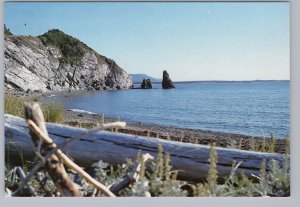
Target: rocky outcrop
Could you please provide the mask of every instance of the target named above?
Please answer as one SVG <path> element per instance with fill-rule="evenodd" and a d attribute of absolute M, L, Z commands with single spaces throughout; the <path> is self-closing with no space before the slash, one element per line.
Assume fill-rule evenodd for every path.
<path fill-rule="evenodd" d="M 88 47 L 83 48 L 79 61 L 68 63 L 66 61 L 62 62 L 62 51 L 58 48 L 52 45 L 45 45 L 39 37 L 5 35 L 4 48 L 4 63 L 5 67 L 4 71 L 5 85 L 6 89 L 16 90 L 26 92 L 43 92 L 52 91 L 75 90 L 103 90 L 126 89 L 131 87 L 132 83 L 131 77 L 120 67 L 116 63 L 115 61 L 100 55 Z"/>
<path fill-rule="evenodd" d="M 163 72 L 163 76 L 162 87 L 164 89 L 168 89 L 175 88 L 175 87 L 172 81 L 169 76 L 168 72 L 164 70 Z"/>
<path fill-rule="evenodd" d="M 152 89 L 152 87 L 151 80 L 149 79 L 143 79 L 143 81 L 141 85 L 141 88 L 144 89 Z"/>
<path fill-rule="evenodd" d="M 158 78 L 155 78 L 150 76 L 146 74 L 129 74 L 132 78 L 132 82 L 136 84 L 140 84 L 141 83 L 143 79 L 150 79 L 151 83 L 161 83 L 162 79 Z"/>

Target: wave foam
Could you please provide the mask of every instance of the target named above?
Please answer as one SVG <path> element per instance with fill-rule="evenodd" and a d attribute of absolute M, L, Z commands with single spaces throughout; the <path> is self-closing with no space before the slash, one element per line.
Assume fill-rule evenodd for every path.
<path fill-rule="evenodd" d="M 89 111 L 78 109 L 68 109 L 68 111 L 73 111 L 74 112 L 88 114 L 95 115 L 98 114 L 90 111 Z"/>

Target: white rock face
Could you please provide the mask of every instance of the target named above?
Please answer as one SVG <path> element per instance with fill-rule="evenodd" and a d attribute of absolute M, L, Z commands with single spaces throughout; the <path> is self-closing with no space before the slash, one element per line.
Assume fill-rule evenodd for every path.
<path fill-rule="evenodd" d="M 4 47 L 4 60 L 5 70 L 4 75 L 6 88 L 25 92 L 38 92 L 70 90 L 104 90 L 125 89 L 129 88 L 132 84 L 131 76 L 130 76 L 112 60 L 100 55 L 93 51 L 86 52 L 81 60 L 77 63 L 72 65 L 60 63 L 61 53 L 58 48 L 51 46 L 44 46 L 39 38 L 28 36 L 5 36 Z"/>

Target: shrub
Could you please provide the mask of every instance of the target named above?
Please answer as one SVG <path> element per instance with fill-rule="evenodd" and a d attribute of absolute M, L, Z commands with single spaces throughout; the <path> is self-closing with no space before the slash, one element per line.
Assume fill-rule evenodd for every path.
<path fill-rule="evenodd" d="M 229 196 L 233 197 L 240 196 L 273 196 L 278 197 L 290 195 L 290 182 L 289 163 L 287 158 L 282 167 L 277 161 L 273 160 L 267 163 L 264 159 L 261 165 L 260 173 L 255 176 L 256 180 L 247 177 L 242 173 L 237 176 L 237 170 L 241 163 L 237 163 L 233 162 L 232 171 L 228 177 L 224 177 L 224 181 L 219 181 L 217 173 L 217 154 L 214 144 L 211 148 L 210 153 L 210 159 L 209 172 L 206 180 L 195 182 L 188 182 L 177 179 L 177 171 L 173 171 L 170 162 L 170 157 L 168 153 L 163 152 L 163 149 L 159 144 L 158 149 L 158 153 L 155 160 L 151 160 L 143 163 L 139 172 L 140 179 L 118 192 L 117 196 L 143 196 L 162 197 L 166 196 L 170 197 L 183 196 L 211 196 L 222 197 Z M 142 158 L 140 151 L 135 161 L 127 160 L 127 163 L 116 165 L 112 165 L 100 161 L 92 165 L 94 177 L 107 187 L 123 180 L 125 176 L 132 172 L 134 164 L 140 162 Z M 5 184 L 6 188 L 11 189 L 20 183 L 20 179 L 15 178 L 14 172 L 6 162 L 5 177 Z M 84 181 L 70 171 L 68 175 L 81 186 L 84 195 L 91 195 L 95 190 L 92 186 L 84 184 Z M 45 195 L 44 189 L 35 189 L 41 196 Z M 270 171 L 265 170 L 267 165 L 270 166 Z M 34 181 L 39 180 L 36 174 Z M 50 186 L 53 191 L 54 192 L 55 188 Z M 42 171 L 38 173 L 44 173 Z"/>
<path fill-rule="evenodd" d="M 85 49 L 86 50 L 93 50 L 87 46 L 83 43 L 81 42 L 77 39 L 69 35 L 68 35 L 61 31 L 57 29 L 52 29 L 40 36 L 38 36 L 42 42 L 45 46 L 52 45 L 58 48 L 61 52 L 62 56 L 60 60 L 62 64 L 66 63 L 67 64 L 73 64 L 81 60 L 84 54 Z"/>
<path fill-rule="evenodd" d="M 10 30 L 9 27 L 8 29 L 4 23 L 4 34 L 7 35 L 13 35 Z"/>

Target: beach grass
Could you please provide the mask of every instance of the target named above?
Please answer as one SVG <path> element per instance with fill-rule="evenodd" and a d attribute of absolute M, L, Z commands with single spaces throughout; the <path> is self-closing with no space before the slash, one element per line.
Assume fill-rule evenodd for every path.
<path fill-rule="evenodd" d="M 64 121 L 64 107 L 62 103 L 63 102 L 53 102 L 53 101 L 51 102 L 45 106 L 42 107 L 42 109 L 44 116 L 46 122 L 61 123 L 65 122 Z"/>
<path fill-rule="evenodd" d="M 23 98 L 8 94 L 5 94 L 4 103 L 4 112 L 8 114 L 16 115 L 17 116 L 24 117 L 24 102 L 25 100 Z"/>
<path fill-rule="evenodd" d="M 24 102 L 29 101 L 34 101 L 29 98 L 20 97 L 6 93 L 4 99 L 4 111 L 5 113 L 21 117 L 24 117 Z M 62 102 L 60 101 L 55 101 L 57 102 L 52 101 L 46 105 L 42 105 L 42 109 L 44 116 L 46 122 L 61 123 L 65 122 L 64 121 L 64 107 Z"/>

